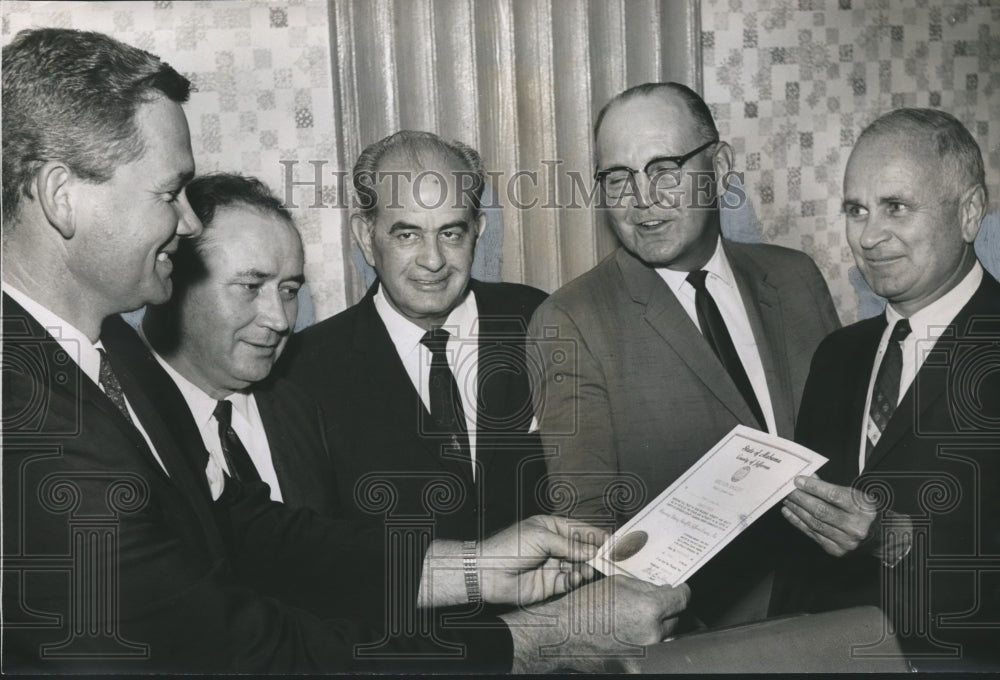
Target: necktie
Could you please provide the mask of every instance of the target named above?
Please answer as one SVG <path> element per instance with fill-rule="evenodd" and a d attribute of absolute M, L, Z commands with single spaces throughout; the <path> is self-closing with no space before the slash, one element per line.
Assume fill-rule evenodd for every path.
<path fill-rule="evenodd" d="M 689 272 L 687 280 L 696 290 L 695 302 L 698 321 L 703 335 L 725 368 L 749 407 L 761 428 L 765 431 L 767 427 L 765 418 L 744 367 L 740 359 L 719 308 L 706 287 L 706 279 L 708 272 L 701 270 Z"/>
<path fill-rule="evenodd" d="M 420 342 L 430 350 L 432 357 L 429 375 L 429 388 L 431 423 L 430 434 L 441 435 L 450 435 L 450 441 L 453 449 L 462 452 L 466 457 L 470 457 L 468 437 L 462 400 L 457 382 L 447 362 L 446 347 L 450 334 L 439 326 L 423 335 Z"/>
<path fill-rule="evenodd" d="M 105 393 L 123 415 L 128 422 L 134 425 L 126 403 L 122 387 L 117 377 L 114 372 L 110 362 L 104 349 L 97 348 L 100 355 L 99 378 L 99 383 Z"/>
<path fill-rule="evenodd" d="M 220 400 L 213 413 L 218 423 L 221 447 L 231 475 L 242 481 L 260 481 L 260 477 L 248 453 L 231 425 L 232 403 L 227 400 Z"/>
<path fill-rule="evenodd" d="M 866 460 L 880 438 L 893 414 L 897 406 L 902 368 L 902 355 L 901 342 L 912 332 L 908 319 L 900 319 L 894 326 L 874 384 L 869 412 L 870 420 L 866 442 Z"/>

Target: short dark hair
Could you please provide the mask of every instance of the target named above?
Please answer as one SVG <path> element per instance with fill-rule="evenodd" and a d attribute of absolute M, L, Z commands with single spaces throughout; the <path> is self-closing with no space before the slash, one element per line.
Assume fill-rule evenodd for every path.
<path fill-rule="evenodd" d="M 294 227 L 294 221 L 290 213 L 263 182 L 256 178 L 233 173 L 218 172 L 195 177 L 185 188 L 185 194 L 192 209 L 203 225 L 202 231 L 197 235 L 180 240 L 174 259 L 175 268 L 173 277 L 176 285 L 195 276 L 191 273 L 202 270 L 201 257 L 203 249 L 211 238 L 211 226 L 218 210 L 230 207 L 245 207 L 278 216 Z"/>
<path fill-rule="evenodd" d="M 691 114 L 700 135 L 707 141 L 718 140 L 719 136 L 715 122 L 710 109 L 700 95 L 689 87 L 683 84 L 675 82 L 649 82 L 629 88 L 614 97 L 604 105 L 598 114 L 594 126 L 594 139 L 596 139 L 605 116 L 615 105 L 637 97 L 669 92 L 677 95 L 685 102 Z"/>
<path fill-rule="evenodd" d="M 943 168 L 942 177 L 953 178 L 957 194 L 974 185 L 982 186 L 986 191 L 984 163 L 980 147 L 966 127 L 954 116 L 941 110 L 922 108 L 901 108 L 882 115 L 866 127 L 859 136 L 858 143 L 869 137 L 885 134 L 905 134 L 917 139 L 926 139 L 932 143 L 941 160 Z"/>
<path fill-rule="evenodd" d="M 275 214 L 289 222 L 293 222 L 292 216 L 280 200 L 276 198 L 267 186 L 257 178 L 233 173 L 218 172 L 195 177 L 185 188 L 185 194 L 194 212 L 205 227 L 209 227 L 218 209 L 236 205 L 240 205 Z"/>
<path fill-rule="evenodd" d="M 466 171 L 460 176 L 456 172 L 456 179 L 460 193 L 469 196 L 471 201 L 470 210 L 473 218 L 478 218 L 482 209 L 482 198 L 486 180 L 485 170 L 481 156 L 476 150 L 459 141 L 447 142 L 436 134 L 423 131 L 403 130 L 382 139 L 370 145 L 363 150 L 353 168 L 352 180 L 360 208 L 359 212 L 369 218 L 374 217 L 379 205 L 379 197 L 375 186 L 378 182 L 378 173 L 383 159 L 396 154 L 406 154 L 416 167 L 425 167 L 425 162 L 421 157 L 425 154 L 436 153 L 456 161 Z M 465 185 L 465 177 L 471 179 L 471 185 Z"/>
<path fill-rule="evenodd" d="M 188 100 L 192 83 L 156 56 L 97 32 L 50 28 L 23 30 L 2 51 L 2 121 L 3 219 L 6 225 L 18 216 L 22 197 L 32 198 L 31 183 L 41 165 L 50 160 L 62 160 L 80 177 L 98 184 L 109 180 L 118 166 L 139 159 L 146 150 L 135 120 L 137 107 L 162 95 L 180 104 Z"/>

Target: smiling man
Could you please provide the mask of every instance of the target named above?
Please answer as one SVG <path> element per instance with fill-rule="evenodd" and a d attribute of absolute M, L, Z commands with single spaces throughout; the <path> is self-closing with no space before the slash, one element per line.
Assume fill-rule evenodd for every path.
<path fill-rule="evenodd" d="M 476 244 L 485 224 L 480 204 L 485 174 L 478 152 L 460 143 L 449 143 L 428 132 L 403 131 L 376 142 L 361 153 L 352 174 L 361 209 L 352 216 L 354 238 L 379 277 L 360 303 L 306 331 L 290 349 L 290 374 L 314 395 L 334 426 L 335 473 L 346 512 L 363 520 L 383 519 L 368 512 L 363 487 L 354 487 L 372 473 L 381 473 L 395 491 L 394 513 L 431 516 L 437 537 L 471 540 L 537 512 L 544 469 L 537 437 L 528 432 L 531 421 L 530 393 L 524 360 L 524 340 L 528 320 L 545 295 L 524 285 L 480 282 L 470 278 Z M 436 487 L 455 495 L 453 502 L 439 503 L 425 491 Z"/>
<path fill-rule="evenodd" d="M 147 309 L 141 331 L 166 375 L 150 370 L 146 378 L 163 404 L 178 409 L 177 397 L 181 395 L 210 454 L 207 474 L 214 497 L 221 495 L 225 474 L 246 481 L 265 481 L 274 500 L 328 514 L 337 508 L 330 464 L 318 409 L 299 392 L 277 380 L 267 380 L 293 329 L 298 308 L 297 293 L 304 280 L 302 241 L 289 213 L 258 179 L 222 173 L 198 177 L 187 186 L 188 200 L 205 228 L 199 237 L 183 241 L 174 258 L 176 265 L 174 275 L 175 294 L 167 303 Z M 169 376 L 180 395 L 165 380 Z"/>
<path fill-rule="evenodd" d="M 550 483 L 575 490 L 573 516 L 620 525 L 681 475 L 735 425 L 741 424 L 790 438 L 811 355 L 820 340 L 839 324 L 826 284 L 813 262 L 803 253 L 771 245 L 734 243 L 721 237 L 719 200 L 734 164 L 733 149 L 720 139 L 709 108 L 695 92 L 678 83 L 651 83 L 631 88 L 615 97 L 600 111 L 595 125 L 596 177 L 602 192 L 601 205 L 622 246 L 592 270 L 557 291 L 535 312 L 531 336 L 545 339 L 554 335 L 576 346 L 575 362 L 559 356 L 560 346 L 547 341 L 539 344 L 546 379 L 536 387 L 535 402 L 544 444 L 559 449 L 549 462 Z M 762 519 L 708 565 L 694 580 L 692 608 L 709 624 L 735 623 L 762 617 L 767 609 L 773 536 Z"/>
<path fill-rule="evenodd" d="M 559 661 L 542 655 L 554 645 L 585 658 L 616 652 L 620 638 L 647 645 L 666 636 L 687 599 L 687 588 L 656 587 L 616 578 L 613 592 L 622 604 L 593 627 L 616 626 L 614 639 L 569 626 L 569 613 L 604 601 L 606 581 L 573 589 L 571 598 L 550 599 L 581 583 L 587 571 L 561 568 L 591 558 L 601 534 L 553 517 L 532 518 L 475 543 L 467 557 L 460 541 L 421 542 L 402 555 L 385 542 L 383 533 L 269 500 L 267 487 L 209 451 L 182 397 L 165 400 L 161 385 L 178 390 L 120 313 L 167 300 L 171 292 L 172 255 L 182 261 L 179 237 L 197 237 L 203 228 L 183 189 L 195 170 L 183 103 L 191 83 L 155 56 L 98 33 L 45 28 L 23 31 L 2 49 L 3 237 L 2 351 L 3 671 L 88 674 L 373 672 L 377 670 L 543 671 Z M 213 225 L 199 247 L 203 266 L 189 276 L 186 297 L 210 306 L 220 320 L 218 332 L 203 327 L 204 311 L 183 320 L 202 329 L 198 352 L 214 353 L 218 366 L 179 362 L 192 384 L 213 399 L 245 389 L 270 368 L 293 315 L 292 293 L 301 276 L 301 246 L 281 212 L 239 193 L 240 199 L 204 216 Z M 369 614 L 467 602 L 471 577 L 479 601 L 512 604 L 549 600 L 531 610 L 482 619 L 469 629 L 399 626 L 389 631 L 361 622 Z M 237 230 L 251 246 L 242 249 L 231 240 Z M 540 616 L 558 625 L 540 630 L 533 624 Z M 226 469 L 221 490 L 213 467 Z"/>
<path fill-rule="evenodd" d="M 795 438 L 831 459 L 815 478 L 799 478 L 783 509 L 786 518 L 816 544 L 798 556 L 787 580 L 800 584 L 798 608 L 818 610 L 872 603 L 883 606 L 916 666 L 931 669 L 997 670 L 1000 666 L 996 645 L 1000 615 L 1000 497 L 995 490 L 1000 474 L 1000 381 L 996 345 L 1000 330 L 1000 284 L 978 263 L 973 245 L 987 207 L 983 157 L 975 140 L 959 121 L 944 111 L 902 108 L 880 117 L 862 132 L 848 160 L 844 183 L 844 208 L 848 241 L 859 270 L 874 291 L 888 300 L 884 314 L 832 333 L 818 348 L 808 376 Z"/>

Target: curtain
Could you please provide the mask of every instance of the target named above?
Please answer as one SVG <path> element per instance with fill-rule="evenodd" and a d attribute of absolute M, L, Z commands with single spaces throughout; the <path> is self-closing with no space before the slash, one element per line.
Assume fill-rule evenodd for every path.
<path fill-rule="evenodd" d="M 550 292 L 589 269 L 615 247 L 615 237 L 590 206 L 587 196 L 593 185 L 592 128 L 595 115 L 610 97 L 630 86 L 649 81 L 676 80 L 701 91 L 698 0 L 333 0 L 329 2 L 334 107 L 335 165 L 348 172 L 363 147 L 400 129 L 428 130 L 479 149 L 503 214 L 502 279 L 532 285 Z M 365 285 L 351 257 L 351 238 L 343 238 L 347 304 L 360 300 Z M 347 227 L 349 207 L 340 200 L 341 224 Z"/>

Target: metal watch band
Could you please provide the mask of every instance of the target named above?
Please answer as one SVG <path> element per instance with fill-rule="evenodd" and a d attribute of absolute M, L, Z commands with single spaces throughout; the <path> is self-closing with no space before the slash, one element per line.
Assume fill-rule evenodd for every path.
<path fill-rule="evenodd" d="M 478 549 L 476 541 L 464 541 L 462 550 L 463 558 L 464 578 L 467 594 L 468 602 L 473 603 L 478 603 L 482 601 L 480 585 L 480 578 L 478 566 Z"/>

